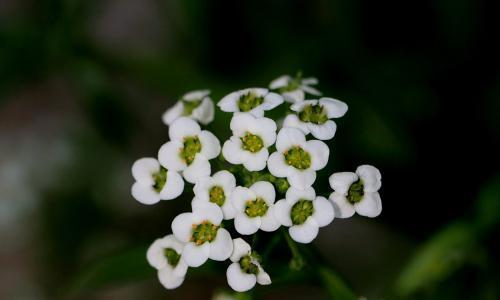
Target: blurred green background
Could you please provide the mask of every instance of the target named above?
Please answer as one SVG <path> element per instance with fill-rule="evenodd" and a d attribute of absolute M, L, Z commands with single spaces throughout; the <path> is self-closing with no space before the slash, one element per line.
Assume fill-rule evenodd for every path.
<path fill-rule="evenodd" d="M 145 259 L 145 249 L 154 239 L 169 233 L 172 216 L 189 209 L 190 192 L 184 198 L 151 206 L 141 205 L 130 196 L 132 162 L 142 156 L 156 156 L 157 150 L 167 139 L 167 130 L 159 116 L 185 91 L 209 87 L 216 101 L 229 92 L 250 86 L 265 86 L 277 76 L 302 70 L 305 76 L 318 76 L 323 93 L 349 103 L 349 113 L 338 121 L 338 132 L 330 143 L 332 154 L 328 167 L 320 173 L 318 191 L 328 196 L 327 176 L 335 171 L 349 171 L 364 163 L 376 165 L 383 173 L 383 213 L 377 220 L 358 217 L 336 221 L 322 231 L 314 245 L 355 294 L 370 299 L 500 299 L 500 247 L 498 240 L 500 213 L 500 91 L 498 2 L 470 0 L 378 1 L 361 0 L 273 1 L 117 0 L 0 0 L 0 299 L 209 299 L 215 290 L 226 288 L 224 264 L 188 274 L 185 284 L 176 291 L 164 291 Z M 256 289 L 262 298 L 326 299 L 335 293 L 333 282 L 323 286 L 319 280 L 305 280 Z M 227 137 L 229 115 L 218 112 L 212 128 Z M 278 248 L 278 255 L 288 256 L 287 248 Z"/>

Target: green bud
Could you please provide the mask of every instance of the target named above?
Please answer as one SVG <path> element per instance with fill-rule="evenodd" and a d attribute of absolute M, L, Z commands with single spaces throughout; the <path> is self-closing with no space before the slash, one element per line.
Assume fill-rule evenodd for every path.
<path fill-rule="evenodd" d="M 288 189 L 289 189 L 290 185 L 287 179 L 285 178 L 279 178 L 275 180 L 275 186 L 279 193 L 284 194 L 285 194 Z"/>

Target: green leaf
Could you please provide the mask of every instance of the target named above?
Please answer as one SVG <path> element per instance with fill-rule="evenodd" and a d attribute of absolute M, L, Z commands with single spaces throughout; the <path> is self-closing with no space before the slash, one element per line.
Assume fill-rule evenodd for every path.
<path fill-rule="evenodd" d="M 476 246 L 475 232 L 471 224 L 458 222 L 450 225 L 436 234 L 419 249 L 417 251 L 408 264 L 403 270 L 396 283 L 396 293 L 404 297 L 410 295 L 419 290 L 425 287 L 431 286 L 445 279 L 462 266 L 468 261 L 473 250 Z"/>
<path fill-rule="evenodd" d="M 335 272 L 330 269 L 326 267 L 319 267 L 318 274 L 324 286 L 326 291 L 331 298 L 337 300 L 350 300 L 350 299 L 354 300 L 359 299 L 344 282 Z"/>
<path fill-rule="evenodd" d="M 486 233 L 500 223 L 500 176 L 496 176 L 496 177 L 488 182 L 481 190 L 479 194 L 476 209 L 476 223 L 481 233 Z"/>

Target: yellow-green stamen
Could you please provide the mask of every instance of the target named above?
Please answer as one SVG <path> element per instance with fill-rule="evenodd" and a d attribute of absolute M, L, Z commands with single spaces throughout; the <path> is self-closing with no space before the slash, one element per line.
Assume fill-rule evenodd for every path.
<path fill-rule="evenodd" d="M 245 135 L 240 138 L 242 142 L 242 148 L 247 151 L 249 151 L 253 153 L 255 153 L 261 150 L 264 146 L 262 138 L 249 132 L 246 132 Z"/>
<path fill-rule="evenodd" d="M 301 170 L 308 169 L 311 165 L 311 158 L 310 154 L 298 146 L 294 146 L 289 149 L 284 153 L 285 161 L 287 164 Z"/>
<path fill-rule="evenodd" d="M 254 200 L 250 200 L 246 202 L 245 213 L 251 218 L 252 218 L 265 215 L 269 207 L 268 206 L 266 202 L 261 198 L 258 198 Z"/>
<path fill-rule="evenodd" d="M 198 137 L 197 136 L 194 136 L 190 137 L 185 137 L 184 140 L 184 146 L 181 150 L 180 154 L 181 158 L 185 161 L 187 165 L 189 165 L 194 161 L 196 154 L 200 152 L 202 147 Z"/>
<path fill-rule="evenodd" d="M 292 206 L 291 215 L 292 223 L 295 225 L 300 225 L 304 223 L 310 215 L 311 216 L 314 212 L 314 208 L 313 204 L 311 200 L 307 200 L 303 199 L 297 202 Z"/>

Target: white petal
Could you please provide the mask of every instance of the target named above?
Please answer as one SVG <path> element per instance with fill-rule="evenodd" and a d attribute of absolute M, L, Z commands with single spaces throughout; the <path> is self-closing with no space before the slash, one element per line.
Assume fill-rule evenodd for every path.
<path fill-rule="evenodd" d="M 277 136 L 276 147 L 279 152 L 284 152 L 290 148 L 294 146 L 303 146 L 306 142 L 305 135 L 300 129 L 286 127 L 281 129 Z"/>
<path fill-rule="evenodd" d="M 249 129 L 252 125 L 253 123 L 257 122 L 258 118 L 257 118 L 251 114 L 246 112 L 240 112 L 234 114 L 230 122 L 230 127 L 232 132 L 234 136 L 240 137 L 244 135 Z"/>
<path fill-rule="evenodd" d="M 242 271 L 239 263 L 236 262 L 231 264 L 228 268 L 226 273 L 228 284 L 232 289 L 238 292 L 244 292 L 249 290 L 255 286 L 256 282 L 256 276 L 252 274 L 248 274 Z"/>
<path fill-rule="evenodd" d="M 308 126 L 312 135 L 316 138 L 320 140 L 329 140 L 333 138 L 336 132 L 337 126 L 335 122 L 331 120 L 329 120 L 322 124 L 320 125 L 312 123 L 309 123 Z"/>
<path fill-rule="evenodd" d="M 243 162 L 242 158 L 244 155 L 244 151 L 241 147 L 241 140 L 238 138 L 233 136 L 223 144 L 222 153 L 225 160 L 233 164 L 240 164 Z"/>
<path fill-rule="evenodd" d="M 246 202 L 250 200 L 255 200 L 256 197 L 254 193 L 250 189 L 243 187 L 239 186 L 234 189 L 232 193 L 231 192 L 230 200 L 234 208 L 239 212 L 243 212 L 244 211 L 246 206 Z"/>
<path fill-rule="evenodd" d="M 291 103 L 295 103 L 303 101 L 305 98 L 305 94 L 303 90 L 299 89 L 296 90 L 282 93 L 282 95 L 287 102 Z"/>
<path fill-rule="evenodd" d="M 196 223 L 194 221 L 193 214 L 191 213 L 182 213 L 178 215 L 177 215 L 172 222 L 171 227 L 173 233 L 176 239 L 180 241 L 185 243 L 189 242 L 192 236 L 192 225 Z"/>
<path fill-rule="evenodd" d="M 318 100 L 305 100 L 305 101 L 294 103 L 296 104 L 291 105 L 290 109 L 296 112 L 301 112 L 305 106 L 314 105 L 316 105 L 318 102 Z"/>
<path fill-rule="evenodd" d="M 259 273 L 257 275 L 257 282 L 262 285 L 268 285 L 272 283 L 270 276 L 260 267 L 259 269 Z"/>
<path fill-rule="evenodd" d="M 153 185 L 154 181 L 152 175 L 160 170 L 160 163 L 154 158 L 147 158 L 142 158 L 135 161 L 132 167 L 132 174 L 135 180 L 145 185 Z"/>
<path fill-rule="evenodd" d="M 219 261 L 223 261 L 229 258 L 233 251 L 233 242 L 231 238 L 230 234 L 227 230 L 223 228 L 219 228 L 217 232 L 217 236 L 210 244 L 210 251 L 209 258 L 213 260 Z"/>
<path fill-rule="evenodd" d="M 181 195 L 184 189 L 184 182 L 181 175 L 179 173 L 172 171 L 168 171 L 167 174 L 167 178 L 164 186 L 160 193 L 160 198 L 164 200 L 170 200 L 176 198 L 180 195 Z"/>
<path fill-rule="evenodd" d="M 347 104 L 339 100 L 331 98 L 322 98 L 318 101 L 322 106 L 326 108 L 328 118 L 338 118 L 343 116 L 347 112 L 348 108 Z"/>
<path fill-rule="evenodd" d="M 277 126 L 274 120 L 269 118 L 263 117 L 257 119 L 250 127 L 250 132 L 254 134 L 259 136 L 263 141 L 265 147 L 268 147 L 275 143 L 276 139 L 276 134 Z"/>
<path fill-rule="evenodd" d="M 352 183 L 353 183 L 358 180 L 358 175 L 352 172 L 338 172 L 333 174 L 329 177 L 329 182 L 332 189 L 338 193 L 345 195 L 346 195 Z"/>
<path fill-rule="evenodd" d="M 275 152 L 270 155 L 267 163 L 269 171 L 271 174 L 277 177 L 286 177 L 290 168 L 290 166 L 286 164 L 285 160 L 284 159 L 284 155 L 280 152 Z"/>
<path fill-rule="evenodd" d="M 320 96 L 322 93 L 318 90 L 312 87 L 306 85 L 302 85 L 301 88 L 303 91 L 309 94 L 317 96 Z"/>
<path fill-rule="evenodd" d="M 300 120 L 296 114 L 289 114 L 285 119 L 283 125 L 283 127 L 290 127 L 299 129 L 306 135 L 310 133 L 308 123 L 305 123 L 301 121 Z"/>
<path fill-rule="evenodd" d="M 228 171 L 224 170 L 221 170 L 212 175 L 213 181 L 222 186 L 226 194 L 230 194 L 232 191 L 236 186 L 236 180 L 233 174 Z M 228 195 L 225 196 L 228 197 Z"/>
<path fill-rule="evenodd" d="M 203 177 L 198 179 L 195 184 L 193 188 L 193 191 L 196 198 L 202 202 L 209 202 L 209 190 L 210 190 L 212 186 L 217 185 L 212 177 Z"/>
<path fill-rule="evenodd" d="M 375 192 L 379 190 L 381 186 L 381 175 L 380 171 L 376 168 L 370 165 L 362 165 L 357 168 L 356 173 L 363 182 L 365 192 Z"/>
<path fill-rule="evenodd" d="M 208 202 L 203 205 L 200 205 L 193 209 L 193 219 L 195 223 L 200 223 L 207 220 L 211 222 L 216 225 L 218 225 L 222 222 L 223 216 L 222 212 L 219 206 L 213 203 L 209 202 Z"/>
<path fill-rule="evenodd" d="M 210 94 L 210 90 L 197 90 L 186 93 L 180 98 L 188 102 L 194 101 L 198 101 L 204 98 Z"/>
<path fill-rule="evenodd" d="M 276 230 L 281 226 L 280 222 L 276 219 L 274 211 L 275 209 L 274 205 L 273 205 L 268 208 L 268 210 L 265 215 L 261 217 L 261 222 L 260 229 L 267 232 L 271 232 Z"/>
<path fill-rule="evenodd" d="M 239 111 L 238 105 L 238 101 L 241 95 L 242 95 L 241 91 L 236 91 L 227 95 L 220 100 L 217 104 L 223 112 L 235 112 Z"/>
<path fill-rule="evenodd" d="M 243 235 L 249 235 L 254 233 L 257 232 L 261 225 L 261 219 L 260 217 L 250 218 L 244 213 L 240 213 L 235 216 L 234 222 L 235 228 L 237 232 Z"/>
<path fill-rule="evenodd" d="M 263 198 L 263 200 L 269 205 L 271 205 L 275 202 L 275 198 L 276 194 L 274 187 L 270 182 L 264 181 L 258 181 L 253 184 L 249 189 L 253 191 L 257 198 L 258 197 Z"/>
<path fill-rule="evenodd" d="M 328 162 L 329 154 L 330 156 L 330 151 L 328 147 L 324 142 L 317 140 L 309 140 L 303 150 L 307 151 L 311 156 L 311 168 L 314 170 L 319 170 L 324 168 Z"/>
<path fill-rule="evenodd" d="M 216 157 L 220 154 L 221 148 L 220 143 L 216 136 L 212 133 L 208 131 L 204 130 L 199 133 L 198 136 L 199 139 L 202 147 L 201 146 L 201 151 L 200 153 L 204 155 L 208 160 L 212 159 Z"/>
<path fill-rule="evenodd" d="M 167 289 L 174 289 L 180 286 L 184 281 L 184 277 L 174 275 L 172 269 L 168 268 L 164 268 L 158 271 L 158 278 L 161 284 Z"/>
<path fill-rule="evenodd" d="M 247 94 L 249 92 L 253 93 L 258 96 L 260 97 L 264 97 L 269 94 L 267 93 L 269 92 L 268 89 L 264 88 L 249 88 L 241 91 L 243 91 L 242 95 L 243 94 Z"/>
<path fill-rule="evenodd" d="M 313 77 L 309 77 L 307 78 L 303 78 L 301 82 L 302 84 L 309 85 L 314 85 L 318 84 L 318 79 Z"/>
<path fill-rule="evenodd" d="M 316 237 L 318 233 L 319 229 L 319 227 L 315 220 L 312 218 L 308 218 L 303 224 L 299 225 L 295 225 L 289 228 L 289 233 L 293 240 L 300 243 L 309 243 L 313 241 Z"/>
<path fill-rule="evenodd" d="M 164 253 L 164 249 L 162 246 L 162 240 L 160 239 L 156 239 L 151 245 L 148 249 L 146 255 L 147 260 L 150 265 L 158 270 L 163 268 L 166 267 L 168 263 L 165 257 Z"/>
<path fill-rule="evenodd" d="M 184 106 L 182 102 L 178 101 L 175 105 L 170 108 L 171 109 L 166 110 L 162 116 L 162 120 L 164 124 L 169 125 L 170 125 L 177 119 L 183 115 L 184 110 Z"/>
<path fill-rule="evenodd" d="M 276 93 L 270 92 L 264 98 L 264 100 L 262 104 L 260 105 L 262 106 L 264 110 L 270 110 L 278 106 L 284 102 L 284 98 L 280 95 Z"/>
<path fill-rule="evenodd" d="M 186 272 L 187 274 L 188 267 L 187 263 L 182 259 L 180 259 L 177 265 L 173 270 L 173 275 L 179 277 L 185 277 Z"/>
<path fill-rule="evenodd" d="M 179 141 L 183 142 L 184 138 L 187 137 L 197 136 L 201 130 L 200 125 L 195 121 L 187 117 L 180 117 L 172 123 L 172 124 L 169 128 L 169 136 L 171 141 Z"/>
<path fill-rule="evenodd" d="M 131 192 L 133 197 L 139 202 L 143 204 L 150 205 L 154 204 L 160 201 L 160 195 L 156 192 L 152 186 L 148 185 L 144 185 L 138 182 L 135 182 L 132 186 Z"/>
<path fill-rule="evenodd" d="M 378 192 L 370 192 L 364 194 L 363 199 L 359 202 L 354 204 L 355 209 L 358 214 L 363 216 L 370 217 L 372 218 L 377 216 L 381 213 L 382 209 L 382 205 L 380 196 Z"/>
<path fill-rule="evenodd" d="M 223 213 L 223 216 L 225 220 L 229 220 L 234 219 L 235 216 L 237 212 L 232 204 L 227 197 L 226 200 L 222 206 L 221 209 Z"/>
<path fill-rule="evenodd" d="M 334 212 L 335 217 L 340 218 L 348 218 L 354 215 L 355 211 L 354 206 L 350 203 L 348 201 L 344 195 L 337 192 L 330 193 L 329 200 L 333 202 L 332 203 L 334 208 Z"/>
<path fill-rule="evenodd" d="M 277 201 L 274 206 L 273 212 L 278 222 L 279 222 L 283 225 L 288 227 L 293 225 L 290 214 L 291 214 L 291 205 L 288 204 L 286 200 L 282 199 L 282 200 Z"/>
<path fill-rule="evenodd" d="M 316 173 L 313 169 L 300 170 L 293 168 L 291 168 L 288 173 L 288 174 L 287 178 L 290 185 L 296 188 L 300 189 L 304 189 L 311 186 L 314 182 L 316 179 Z"/>
<path fill-rule="evenodd" d="M 188 266 L 193 267 L 198 267 L 205 263 L 209 257 L 210 249 L 210 243 L 206 242 L 201 245 L 197 245 L 194 243 L 190 242 L 185 245 L 181 258 L 185 261 Z"/>
<path fill-rule="evenodd" d="M 230 257 L 231 262 L 239 262 L 239 261 L 242 257 L 247 255 L 251 252 L 251 248 L 249 244 L 241 238 L 237 238 L 233 240 L 233 252 Z"/>
<path fill-rule="evenodd" d="M 254 108 L 247 113 L 249 113 L 256 117 L 260 118 L 264 116 L 264 112 L 265 110 L 263 105 L 262 104 Z"/>
<path fill-rule="evenodd" d="M 275 79 L 269 84 L 269 88 L 272 89 L 277 89 L 282 87 L 286 87 L 292 79 L 289 75 L 283 75 Z"/>
<path fill-rule="evenodd" d="M 198 153 L 193 161 L 183 172 L 183 176 L 185 179 L 187 181 L 194 184 L 199 179 L 210 175 L 211 171 L 211 167 L 209 162 L 207 158 L 202 154 Z"/>
<path fill-rule="evenodd" d="M 268 149 L 264 148 L 259 151 L 255 153 L 252 153 L 248 151 L 245 151 L 248 153 L 244 153 L 243 158 L 243 164 L 246 169 L 250 171 L 259 171 L 263 170 L 266 166 L 269 155 Z"/>
<path fill-rule="evenodd" d="M 209 97 L 205 98 L 204 98 L 199 106 L 193 110 L 192 115 L 192 117 L 200 122 L 201 124 L 206 125 L 213 121 L 214 117 L 214 105 L 212 101 Z"/>
<path fill-rule="evenodd" d="M 314 211 L 312 217 L 317 223 L 319 227 L 323 227 L 328 225 L 333 221 L 334 217 L 334 209 L 332 203 L 327 200 L 326 198 L 319 196 L 313 201 Z"/>
<path fill-rule="evenodd" d="M 181 158 L 180 153 L 183 147 L 183 143 L 178 141 L 171 141 L 162 145 L 158 152 L 158 156 L 160 164 L 169 170 L 175 171 L 179 171 L 184 170 L 187 166 L 186 162 Z"/>
<path fill-rule="evenodd" d="M 295 187 L 291 186 L 286 192 L 285 198 L 286 198 L 287 203 L 291 206 L 292 206 L 297 202 L 300 200 L 313 200 L 316 198 L 316 194 L 314 189 L 312 187 L 308 187 L 304 189 L 299 189 Z"/>

